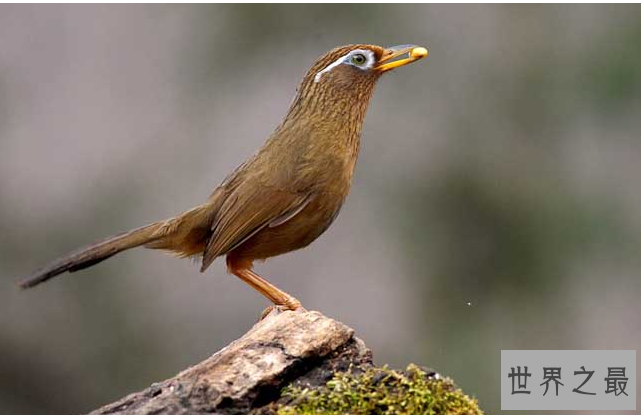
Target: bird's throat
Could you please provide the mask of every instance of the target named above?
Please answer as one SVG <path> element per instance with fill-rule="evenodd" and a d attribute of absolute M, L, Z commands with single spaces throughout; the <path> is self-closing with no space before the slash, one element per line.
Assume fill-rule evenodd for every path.
<path fill-rule="evenodd" d="M 356 91 L 348 89 L 332 89 L 322 88 L 304 83 L 293 101 L 285 118 L 279 129 L 287 131 L 296 130 L 296 136 L 301 138 L 308 137 L 316 141 L 320 140 L 332 147 L 350 148 L 354 152 L 358 152 L 359 140 L 370 99 L 373 92 L 373 85 L 369 88 L 360 88 Z"/>

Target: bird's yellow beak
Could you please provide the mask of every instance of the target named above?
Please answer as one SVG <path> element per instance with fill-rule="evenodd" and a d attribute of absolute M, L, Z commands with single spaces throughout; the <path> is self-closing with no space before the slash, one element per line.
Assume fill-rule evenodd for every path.
<path fill-rule="evenodd" d="M 398 67 L 406 65 L 420 59 L 428 56 L 428 49 L 414 45 L 399 45 L 401 46 L 396 46 L 386 49 L 381 59 L 378 63 L 379 64 L 373 68 L 381 72 L 385 72 Z"/>

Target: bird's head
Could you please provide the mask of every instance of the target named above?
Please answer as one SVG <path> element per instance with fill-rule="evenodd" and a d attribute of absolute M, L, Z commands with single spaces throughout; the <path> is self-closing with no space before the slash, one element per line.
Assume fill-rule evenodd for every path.
<path fill-rule="evenodd" d="M 312 66 L 303 79 L 289 112 L 288 119 L 299 115 L 307 117 L 313 116 L 326 118 L 328 116 L 358 112 L 358 118 L 362 118 L 376 83 L 383 73 L 408 64 L 427 56 L 429 52 L 425 48 L 413 45 L 403 45 L 386 48 L 374 45 L 361 44 L 338 47 L 321 56 Z"/>
<path fill-rule="evenodd" d="M 364 84 L 373 84 L 378 80 L 381 74 L 390 70 L 410 63 L 427 56 L 428 52 L 425 48 L 413 45 L 403 45 L 386 48 L 374 45 L 359 44 L 361 45 L 350 45 L 337 48 L 327 53 L 318 59 L 306 75 L 305 79 L 321 86 L 332 88 L 348 88 Z"/>
<path fill-rule="evenodd" d="M 383 73 L 408 64 L 427 56 L 428 52 L 425 48 L 413 45 L 405 45 L 386 48 L 374 45 L 360 44 L 338 47 L 321 56 L 313 65 L 304 77 L 285 119 L 276 131 L 291 129 L 297 131 L 296 136 L 307 136 L 299 133 L 305 128 L 310 131 L 325 131 L 328 136 L 342 137 L 346 136 L 352 141 L 360 135 L 364 117 L 376 83 Z"/>

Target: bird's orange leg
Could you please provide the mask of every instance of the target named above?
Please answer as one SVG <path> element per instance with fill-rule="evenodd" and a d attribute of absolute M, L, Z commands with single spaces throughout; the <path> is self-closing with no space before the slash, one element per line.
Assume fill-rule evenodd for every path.
<path fill-rule="evenodd" d="M 287 293 L 281 290 L 251 270 L 252 261 L 235 259 L 232 255 L 227 255 L 227 264 L 229 272 L 235 275 L 259 292 L 271 301 L 276 307 L 288 310 L 301 310 L 303 308 L 299 300 Z M 263 317 L 271 311 L 271 307 L 263 312 Z"/>

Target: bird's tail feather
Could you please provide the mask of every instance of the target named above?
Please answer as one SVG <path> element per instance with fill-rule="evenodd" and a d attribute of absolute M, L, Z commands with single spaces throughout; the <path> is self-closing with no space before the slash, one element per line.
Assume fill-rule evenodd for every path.
<path fill-rule="evenodd" d="M 33 287 L 64 272 L 74 272 L 88 267 L 98 263 L 118 253 L 128 249 L 153 242 L 158 236 L 156 231 L 163 225 L 163 222 L 157 222 L 152 224 L 110 237 L 98 242 L 79 249 L 50 263 L 46 266 L 38 270 L 19 282 L 19 286 L 24 289 Z"/>

